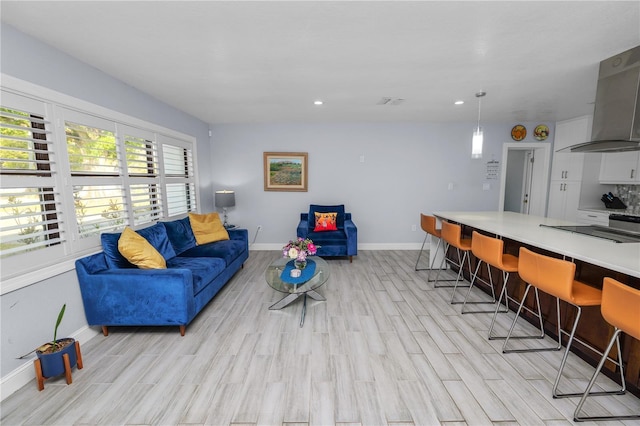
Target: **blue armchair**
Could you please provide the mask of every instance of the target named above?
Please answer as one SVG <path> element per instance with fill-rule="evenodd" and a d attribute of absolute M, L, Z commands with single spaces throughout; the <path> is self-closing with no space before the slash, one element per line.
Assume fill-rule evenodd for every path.
<path fill-rule="evenodd" d="M 317 245 L 321 247 L 317 250 L 317 255 L 330 257 L 337 256 L 348 256 L 351 263 L 354 255 L 357 255 L 357 226 L 352 222 L 351 213 L 345 213 L 344 205 L 338 205 L 328 206 L 311 204 L 308 213 L 301 213 L 300 217 L 300 221 L 297 228 L 297 236 L 303 238 L 310 238 Z M 337 213 L 336 218 L 336 230 L 316 231 L 316 213 Z"/>

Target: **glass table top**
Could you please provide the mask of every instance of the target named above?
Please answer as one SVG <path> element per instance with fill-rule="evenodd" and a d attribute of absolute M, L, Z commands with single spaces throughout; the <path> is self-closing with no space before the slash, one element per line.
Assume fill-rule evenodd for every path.
<path fill-rule="evenodd" d="M 306 282 L 299 284 L 288 283 L 281 280 L 281 274 L 290 258 L 282 257 L 272 262 L 267 268 L 265 275 L 268 284 L 274 289 L 280 292 L 287 293 L 304 293 L 321 287 L 327 280 L 330 274 L 330 268 L 325 260 L 318 256 L 313 256 L 308 258 L 316 262 L 316 268 L 312 277 Z"/>

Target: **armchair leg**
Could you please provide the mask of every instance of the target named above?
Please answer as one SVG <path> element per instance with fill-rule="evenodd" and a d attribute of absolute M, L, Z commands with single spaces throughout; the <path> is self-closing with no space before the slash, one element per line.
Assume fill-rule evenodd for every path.
<path fill-rule="evenodd" d="M 352 263 L 353 256 L 349 256 L 350 263 Z"/>
<path fill-rule="evenodd" d="M 104 336 L 108 336 L 108 327 L 106 326 L 102 326 L 102 332 Z"/>
<path fill-rule="evenodd" d="M 185 335 L 186 327 L 185 325 L 180 325 L 179 328 L 181 336 L 184 336 Z"/>

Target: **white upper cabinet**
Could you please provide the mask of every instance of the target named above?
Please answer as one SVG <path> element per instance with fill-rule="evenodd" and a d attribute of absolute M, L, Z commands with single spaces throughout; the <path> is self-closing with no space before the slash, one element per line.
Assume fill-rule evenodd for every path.
<path fill-rule="evenodd" d="M 557 152 L 557 151 L 570 146 L 587 141 L 590 136 L 591 116 L 584 116 L 556 123 L 554 142 L 554 150 L 551 177 L 551 180 L 560 180 L 581 181 L 582 177 L 584 160 L 584 154 L 580 153 Z"/>
<path fill-rule="evenodd" d="M 578 207 L 580 198 L 584 164 L 584 154 L 580 153 L 561 152 L 557 151 L 575 144 L 586 142 L 590 137 L 592 116 L 583 116 L 576 118 L 556 123 L 554 142 L 554 148 L 548 204 L 547 217 L 557 218 L 575 222 L 577 218 Z"/>
<path fill-rule="evenodd" d="M 563 121 L 556 123 L 554 142 L 554 152 L 573 145 L 586 142 L 590 140 L 592 121 L 592 115 L 587 115 L 568 120 Z"/>
<path fill-rule="evenodd" d="M 606 184 L 629 183 L 635 183 L 640 182 L 639 170 L 640 166 L 640 152 L 636 151 L 631 152 L 607 153 L 602 155 L 599 179 L 600 182 Z"/>

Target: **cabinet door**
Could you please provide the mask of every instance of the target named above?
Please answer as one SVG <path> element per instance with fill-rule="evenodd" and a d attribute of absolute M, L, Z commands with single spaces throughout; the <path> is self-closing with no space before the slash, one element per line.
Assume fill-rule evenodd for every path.
<path fill-rule="evenodd" d="M 547 217 L 551 218 L 564 219 L 565 215 L 565 200 L 566 200 L 564 188 L 566 184 L 566 182 L 559 180 L 553 180 L 550 185 L 549 197 Z"/>
<path fill-rule="evenodd" d="M 568 220 L 566 221 L 577 222 L 578 218 L 578 210 L 581 186 L 581 182 L 568 181 L 564 180 L 551 181 L 547 217 Z"/>
<path fill-rule="evenodd" d="M 569 181 L 565 183 L 564 191 L 565 193 L 565 204 L 564 219 L 573 222 L 578 222 L 578 211 L 580 195 L 581 183 Z"/>
<path fill-rule="evenodd" d="M 640 153 L 636 152 L 623 152 L 619 153 L 606 153 L 602 155 L 599 180 L 602 183 L 619 183 L 640 182 L 639 171 Z"/>
<path fill-rule="evenodd" d="M 554 151 L 557 151 L 575 144 L 586 142 L 590 140 L 592 117 L 589 115 L 559 122 L 556 122 L 554 142 Z"/>

